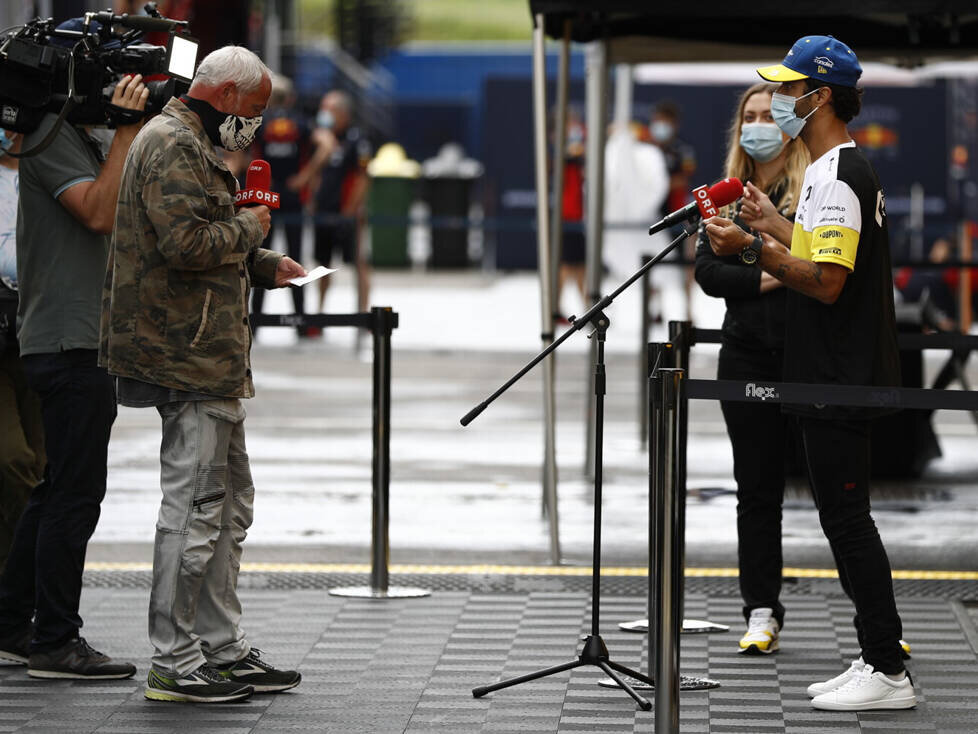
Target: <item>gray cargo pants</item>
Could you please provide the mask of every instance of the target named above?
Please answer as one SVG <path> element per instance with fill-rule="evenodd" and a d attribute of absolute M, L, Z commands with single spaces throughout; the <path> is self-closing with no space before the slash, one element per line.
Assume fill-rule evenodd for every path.
<path fill-rule="evenodd" d="M 157 523 L 149 614 L 149 638 L 155 649 L 152 667 L 164 675 L 184 676 L 205 663 L 221 665 L 238 661 L 248 655 L 250 647 L 239 625 L 242 610 L 236 592 L 242 544 L 253 518 L 254 490 L 245 443 L 244 426 L 245 410 L 239 399 L 171 402 L 157 407 L 162 419 L 161 472 L 162 503 Z"/>

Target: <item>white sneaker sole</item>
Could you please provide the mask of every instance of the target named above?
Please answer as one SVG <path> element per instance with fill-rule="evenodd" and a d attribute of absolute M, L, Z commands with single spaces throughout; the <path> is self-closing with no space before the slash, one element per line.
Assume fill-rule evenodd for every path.
<path fill-rule="evenodd" d="M 247 690 L 232 694 L 223 696 L 197 696 L 187 693 L 169 691 L 147 687 L 144 691 L 144 696 L 147 700 L 170 702 L 177 702 L 182 703 L 186 702 L 201 703 L 222 703 L 233 702 L 249 698 L 252 694 L 252 690 Z"/>
<path fill-rule="evenodd" d="M 119 680 L 131 678 L 136 673 L 134 672 L 94 675 L 89 675 L 64 671 L 59 671 L 37 670 L 28 668 L 27 674 L 32 678 L 51 679 L 99 680 Z"/>
<path fill-rule="evenodd" d="M 832 701 L 824 701 L 812 700 L 812 706 L 817 709 L 835 711 L 857 711 L 903 709 L 907 709 L 915 707 L 917 703 L 915 695 L 882 699 L 874 701 L 858 703 L 840 703 Z"/>
<path fill-rule="evenodd" d="M 22 664 L 26 665 L 28 662 L 28 657 L 17 655 L 19 654 L 4 651 L 0 651 L 0 663 L 7 664 Z"/>

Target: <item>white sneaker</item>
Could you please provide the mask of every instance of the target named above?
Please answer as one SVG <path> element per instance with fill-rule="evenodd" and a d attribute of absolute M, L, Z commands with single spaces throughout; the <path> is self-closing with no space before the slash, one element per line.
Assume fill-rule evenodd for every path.
<path fill-rule="evenodd" d="M 769 608 L 757 608 L 752 611 L 749 619 L 747 632 L 741 639 L 739 652 L 743 654 L 769 654 L 779 649 L 779 624 L 773 616 L 773 610 Z"/>
<path fill-rule="evenodd" d="M 908 709 L 917 705 L 914 689 L 908 675 L 897 681 L 880 672 L 874 670 L 872 666 L 867 664 L 860 670 L 854 673 L 846 683 L 831 691 L 815 696 L 812 701 L 812 705 L 815 709 L 838 711 L 857 711 L 891 709 Z"/>
<path fill-rule="evenodd" d="M 853 676 L 864 668 L 865 664 L 861 656 L 853 661 L 849 668 L 841 674 L 824 682 L 811 684 L 807 689 L 807 695 L 812 698 L 828 692 L 832 691 L 848 682 Z"/>

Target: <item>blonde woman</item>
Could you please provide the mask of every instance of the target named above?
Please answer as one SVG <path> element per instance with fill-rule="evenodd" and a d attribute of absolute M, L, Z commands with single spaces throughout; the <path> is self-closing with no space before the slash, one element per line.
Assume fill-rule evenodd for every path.
<path fill-rule="evenodd" d="M 781 512 L 785 481 L 785 448 L 790 431 L 778 404 L 720 402 L 732 446 L 737 493 L 738 554 L 740 586 L 748 628 L 740 643 L 740 653 L 769 654 L 777 650 L 785 611 L 779 600 L 782 575 Z M 726 299 L 717 379 L 781 381 L 785 322 L 785 292 L 780 282 L 737 256 L 715 256 L 702 226 L 696 253 L 695 278 L 707 295 Z M 783 134 L 771 116 L 771 96 L 777 85 L 760 83 L 748 88 L 741 96 L 730 128 L 725 175 L 752 182 L 768 196 L 783 216 L 793 219 L 805 171 L 810 161 L 806 145 Z M 740 201 L 723 213 L 749 232 L 750 228 L 740 219 Z"/>

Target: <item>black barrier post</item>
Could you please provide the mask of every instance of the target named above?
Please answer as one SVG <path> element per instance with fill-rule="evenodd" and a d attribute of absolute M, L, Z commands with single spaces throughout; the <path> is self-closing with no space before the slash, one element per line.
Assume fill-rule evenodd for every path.
<path fill-rule="evenodd" d="M 647 354 L 645 399 L 650 402 L 656 394 L 649 387 L 648 382 L 658 369 L 676 367 L 688 374 L 689 350 L 692 338 L 691 322 L 670 321 L 669 325 L 670 343 L 649 343 Z M 729 626 L 704 620 L 683 618 L 681 631 L 685 634 L 697 634 L 729 631 Z M 637 633 L 647 633 L 649 626 L 649 618 L 619 623 L 619 628 L 625 631 Z M 680 539 L 685 537 L 686 484 L 684 475 L 680 484 L 682 492 L 678 532 Z M 682 690 L 700 690 L 715 687 L 712 682 L 705 679 L 683 678 Z M 649 552 L 649 569 L 656 567 L 654 529 L 650 523 Z M 687 433 L 687 423 L 684 415 L 680 428 L 680 448 L 685 464 Z M 684 582 L 684 541 L 682 545 L 682 560 L 679 566 L 680 580 Z M 653 510 L 654 496 L 650 489 L 650 514 Z M 610 681 L 602 680 L 599 684 L 610 688 Z M 652 476 L 652 453 L 650 449 L 650 476 Z M 689 407 L 685 401 L 682 406 L 683 411 Z M 641 683 L 636 683 L 635 688 L 642 688 Z M 654 677 L 654 671 L 650 670 L 650 677 Z M 650 414 L 646 408 L 645 415 Z M 651 425 L 655 425 L 650 418 Z"/>
<path fill-rule="evenodd" d="M 389 587 L 389 501 L 390 479 L 390 436 L 391 334 L 397 323 L 397 315 L 388 307 L 372 307 L 369 326 L 373 339 L 373 392 L 372 415 L 373 452 L 372 465 L 372 517 L 370 585 L 334 588 L 329 590 L 330 595 L 361 598 L 415 598 L 431 595 L 429 590 L 413 587 Z"/>
<path fill-rule="evenodd" d="M 398 323 L 398 314 L 389 307 L 372 307 L 370 313 L 341 314 L 251 314 L 251 325 L 300 327 L 313 326 L 322 328 L 348 326 L 369 329 L 373 337 L 372 443 L 373 447 L 372 476 L 372 522 L 370 586 L 332 588 L 328 591 L 331 595 L 364 598 L 396 598 L 429 596 L 430 591 L 412 587 L 388 587 L 389 548 L 390 431 L 391 336 Z"/>

